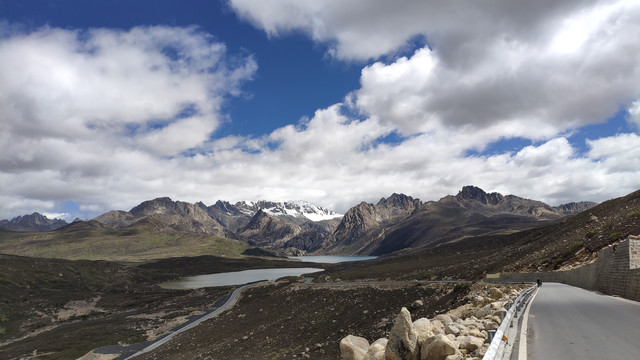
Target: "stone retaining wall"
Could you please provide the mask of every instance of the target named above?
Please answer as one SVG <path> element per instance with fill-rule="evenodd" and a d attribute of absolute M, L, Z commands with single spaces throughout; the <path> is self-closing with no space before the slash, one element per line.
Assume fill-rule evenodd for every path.
<path fill-rule="evenodd" d="M 502 273 L 497 277 L 486 277 L 485 282 L 532 282 L 539 278 L 544 282 L 558 282 L 612 295 L 617 295 L 640 302 L 640 236 L 630 236 L 629 238 L 621 242 L 616 246 L 609 246 L 601 250 L 596 262 L 585 266 L 567 271 L 530 273 Z"/>

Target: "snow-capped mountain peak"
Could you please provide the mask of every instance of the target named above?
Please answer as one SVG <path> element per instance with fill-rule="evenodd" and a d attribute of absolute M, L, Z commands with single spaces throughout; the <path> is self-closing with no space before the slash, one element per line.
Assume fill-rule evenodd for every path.
<path fill-rule="evenodd" d="M 271 201 L 258 201 L 256 202 L 244 201 L 236 203 L 235 207 L 239 209 L 243 213 L 252 215 L 259 210 L 273 216 L 289 216 L 301 218 L 303 217 L 313 221 L 318 221 L 327 220 L 343 216 L 335 212 L 301 200 L 296 201 L 275 202 Z"/>

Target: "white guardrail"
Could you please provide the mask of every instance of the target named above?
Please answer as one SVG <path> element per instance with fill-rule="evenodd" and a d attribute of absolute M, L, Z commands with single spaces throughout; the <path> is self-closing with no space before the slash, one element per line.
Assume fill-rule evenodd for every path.
<path fill-rule="evenodd" d="M 503 339 L 503 337 L 508 327 L 510 327 L 514 316 L 517 318 L 517 314 L 527 303 L 537 287 L 535 285 L 526 289 L 519 294 L 503 318 L 503 320 L 499 328 L 495 331 L 489 347 L 486 352 L 482 360 L 499 360 L 502 358 L 506 343 Z"/>

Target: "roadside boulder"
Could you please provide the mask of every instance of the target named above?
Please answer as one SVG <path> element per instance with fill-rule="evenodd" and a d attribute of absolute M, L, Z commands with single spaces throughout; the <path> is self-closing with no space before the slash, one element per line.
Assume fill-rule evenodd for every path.
<path fill-rule="evenodd" d="M 491 304 L 487 304 L 476 311 L 475 316 L 477 318 L 481 319 L 485 317 L 485 316 L 492 315 L 493 311 Z"/>
<path fill-rule="evenodd" d="M 411 316 L 408 310 L 403 307 L 399 315 L 394 320 L 385 352 L 385 360 L 413 360 L 417 359 L 417 342 L 418 334 L 411 320 Z"/>
<path fill-rule="evenodd" d="M 416 329 L 424 327 L 431 327 L 431 323 L 429 319 L 425 318 L 421 318 L 413 322 L 413 324 Z"/>
<path fill-rule="evenodd" d="M 457 339 L 461 342 L 460 343 L 459 348 L 469 350 L 467 351 L 472 352 L 481 347 L 484 343 L 484 339 L 472 336 L 462 336 Z"/>
<path fill-rule="evenodd" d="M 440 321 L 435 319 L 431 321 L 431 324 L 433 328 L 433 332 L 437 334 L 444 334 L 444 324 Z"/>
<path fill-rule="evenodd" d="M 418 346 L 422 346 L 425 340 L 434 336 L 433 327 L 428 319 L 424 318 L 421 318 L 413 322 L 414 327 L 417 332 L 417 342 Z"/>
<path fill-rule="evenodd" d="M 490 292 L 490 297 L 495 300 L 497 300 L 501 299 L 504 295 L 504 293 L 499 289 L 494 287 L 489 290 Z"/>
<path fill-rule="evenodd" d="M 385 360 L 385 351 L 388 340 L 385 338 L 376 340 L 374 343 L 372 343 L 367 352 L 363 360 Z"/>
<path fill-rule="evenodd" d="M 459 352 L 456 352 L 456 354 L 450 355 L 445 358 L 445 360 L 462 360 L 464 359 L 464 355 Z"/>
<path fill-rule="evenodd" d="M 486 339 L 486 336 L 479 329 L 475 328 L 470 328 L 467 335 L 479 338 Z"/>
<path fill-rule="evenodd" d="M 453 319 L 449 315 L 445 314 L 440 314 L 435 317 L 435 320 L 438 320 L 443 323 L 441 324 L 447 325 L 453 323 Z"/>
<path fill-rule="evenodd" d="M 484 324 L 483 328 L 488 331 L 489 330 L 497 330 L 499 327 L 499 325 L 493 321 L 491 320 L 485 320 L 483 324 Z"/>
<path fill-rule="evenodd" d="M 476 308 L 473 304 L 469 303 L 449 311 L 447 314 L 453 318 L 455 316 L 462 319 L 467 318 L 475 313 Z"/>
<path fill-rule="evenodd" d="M 425 342 L 421 350 L 420 359 L 423 360 L 445 360 L 447 356 L 456 354 L 456 348 L 452 341 L 445 335 L 439 334 Z"/>
<path fill-rule="evenodd" d="M 421 300 L 415 300 L 411 306 L 412 309 L 418 309 L 424 306 L 424 302 Z"/>
<path fill-rule="evenodd" d="M 364 338 L 352 335 L 348 335 L 348 336 L 342 339 L 340 343 L 340 347 L 341 355 L 343 360 L 364 360 L 366 354 L 370 346 L 368 341 Z"/>
<path fill-rule="evenodd" d="M 445 334 L 451 334 L 456 335 L 460 334 L 460 329 L 456 324 L 450 323 L 445 326 Z"/>

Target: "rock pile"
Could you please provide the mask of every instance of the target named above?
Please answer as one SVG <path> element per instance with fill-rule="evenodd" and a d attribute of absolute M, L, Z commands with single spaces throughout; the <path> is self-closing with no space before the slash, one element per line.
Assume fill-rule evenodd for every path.
<path fill-rule="evenodd" d="M 506 311 L 506 303 L 516 297 L 518 292 L 514 290 L 509 291 L 506 295 L 500 290 L 496 288 L 491 288 L 486 297 L 476 295 L 471 302 L 452 310 L 445 314 L 438 315 L 431 319 L 421 318 L 412 322 L 410 313 L 404 306 L 395 319 L 388 338 L 379 339 L 370 345 L 367 339 L 361 337 L 350 335 L 342 339 L 340 343 L 340 348 L 343 360 L 447 360 L 482 359 L 490 343 L 486 342 L 488 330 L 496 330 L 501 324 L 503 311 Z"/>

